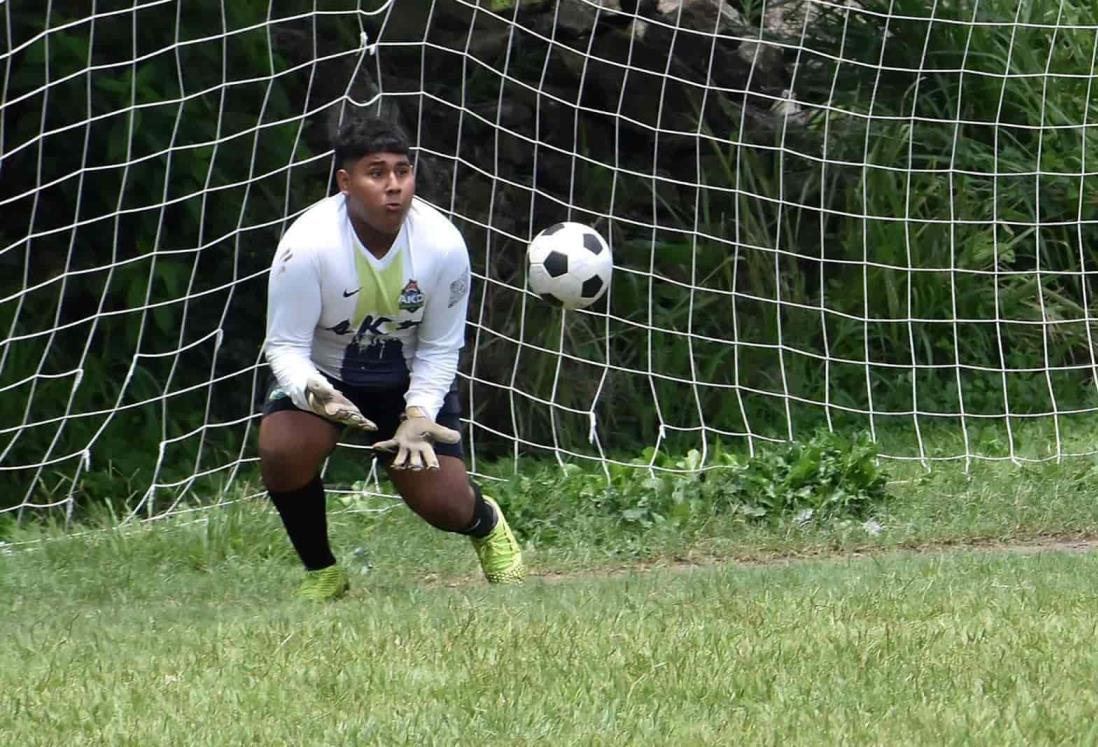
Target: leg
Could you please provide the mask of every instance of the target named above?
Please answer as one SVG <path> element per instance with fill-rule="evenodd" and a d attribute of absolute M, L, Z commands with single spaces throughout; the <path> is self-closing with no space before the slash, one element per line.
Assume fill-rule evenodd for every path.
<path fill-rule="evenodd" d="M 324 488 L 319 476 L 319 469 L 323 461 L 336 445 L 339 429 L 331 423 L 315 415 L 294 409 L 286 409 L 268 413 L 260 422 L 259 449 L 262 477 L 296 551 L 307 571 L 319 571 L 336 565 L 328 540 Z M 342 592 L 343 580 L 333 579 Z"/>
<path fill-rule="evenodd" d="M 485 498 L 477 487 L 470 482 L 462 459 L 454 456 L 439 454 L 440 470 L 433 471 L 388 470 L 389 476 L 410 508 L 434 527 L 442 530 L 469 535 L 487 579 L 490 583 L 508 583 L 519 582 L 526 576 L 521 550 L 497 504 L 489 498 Z"/>
<path fill-rule="evenodd" d="M 259 450 L 261 473 L 265 487 L 271 491 L 290 491 L 306 485 L 318 472 L 323 461 L 334 448 L 338 440 L 339 430 L 335 425 L 315 415 L 294 409 L 286 409 L 264 416 L 260 424 L 259 439 Z"/>
<path fill-rule="evenodd" d="M 461 532 L 471 525 L 474 516 L 475 496 L 463 460 L 453 456 L 439 455 L 440 470 L 436 471 L 387 470 L 391 480 L 404 500 L 413 511 L 433 526 L 444 531 Z"/>

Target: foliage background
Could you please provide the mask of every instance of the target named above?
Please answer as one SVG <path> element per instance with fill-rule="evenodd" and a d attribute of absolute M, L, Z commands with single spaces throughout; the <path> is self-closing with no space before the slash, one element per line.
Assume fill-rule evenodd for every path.
<path fill-rule="evenodd" d="M 588 457 L 700 453 L 705 462 L 724 449 L 754 451 L 761 440 L 801 438 L 821 427 L 870 433 L 885 453 L 908 457 L 1050 457 L 1070 451 L 1096 390 L 1090 311 L 1096 202 L 1087 187 L 1097 21 L 1091 4 L 1066 0 L 955 2 L 944 8 L 913 0 L 867 0 L 854 9 L 804 3 L 731 2 L 719 19 L 712 3 L 594 5 L 581 2 L 496 4 L 402 1 L 396 13 L 352 2 L 225 3 L 99 4 L 91 21 L 85 4 L 63 0 L 46 6 L 6 4 L 0 179 L 0 330 L 2 506 L 110 496 L 144 497 L 150 512 L 180 498 L 207 495 L 250 466 L 256 401 L 266 377 L 260 363 L 267 264 L 288 221 L 329 189 L 327 136 L 344 106 L 374 101 L 420 143 L 420 192 L 453 215 L 467 237 L 479 282 L 461 383 L 471 411 L 466 441 L 477 460 L 544 452 L 545 446 Z M 564 218 L 590 222 L 612 241 L 617 267 L 611 299 L 589 311 L 561 316 L 523 294 L 523 246 L 539 228 Z"/>

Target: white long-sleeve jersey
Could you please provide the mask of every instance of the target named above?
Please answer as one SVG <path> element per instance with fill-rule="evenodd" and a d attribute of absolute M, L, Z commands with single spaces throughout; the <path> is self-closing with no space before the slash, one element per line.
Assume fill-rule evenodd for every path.
<path fill-rule="evenodd" d="M 453 383 L 463 342 L 470 285 L 470 267 L 467 249 L 459 232 L 445 216 L 420 199 L 414 199 L 400 231 L 388 252 L 377 260 L 360 241 L 347 215 L 344 195 L 338 194 L 320 201 L 295 220 L 281 240 L 272 263 L 269 284 L 265 354 L 279 384 L 297 406 L 308 410 L 303 389 L 308 378 L 318 370 L 350 386 L 384 390 L 406 387 L 405 406 L 418 406 L 434 418 Z"/>

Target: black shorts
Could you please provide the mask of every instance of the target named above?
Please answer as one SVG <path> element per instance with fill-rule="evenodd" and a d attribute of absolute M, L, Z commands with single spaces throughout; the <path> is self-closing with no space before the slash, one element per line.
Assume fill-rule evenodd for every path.
<path fill-rule="evenodd" d="M 378 390 L 349 387 L 330 377 L 325 376 L 334 386 L 357 406 L 366 418 L 374 422 L 378 427 L 377 432 L 363 431 L 370 444 L 393 437 L 405 407 L 405 389 Z M 300 410 L 272 376 L 269 381 L 262 409 L 263 416 L 286 410 Z M 441 408 L 436 417 L 436 423 L 460 432 L 462 428 L 460 420 L 461 410 L 458 392 L 452 389 L 445 397 Z M 435 454 L 464 459 L 462 442 L 454 444 L 434 443 Z M 387 465 L 396 455 L 395 451 L 377 451 L 375 456 Z M 333 422 L 334 427 L 343 429 L 343 425 Z"/>

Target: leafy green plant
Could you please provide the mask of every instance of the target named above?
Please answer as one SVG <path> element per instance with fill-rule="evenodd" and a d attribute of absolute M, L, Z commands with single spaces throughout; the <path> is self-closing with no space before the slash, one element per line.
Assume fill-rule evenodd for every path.
<path fill-rule="evenodd" d="M 589 525 L 604 542 L 611 543 L 622 533 L 640 533 L 664 526 L 678 530 L 696 528 L 719 515 L 753 522 L 790 520 L 823 522 L 841 519 L 864 519 L 887 501 L 886 474 L 878 462 L 876 449 L 865 434 L 852 438 L 821 430 L 805 442 L 774 444 L 751 457 L 717 448 L 703 465 L 701 452 L 693 450 L 678 458 L 650 453 L 629 462 L 608 464 L 605 470 L 570 463 L 561 468 L 554 464 L 527 470 L 490 488 L 493 494 L 505 507 L 514 525 L 528 540 L 551 544 L 581 523 Z"/>

